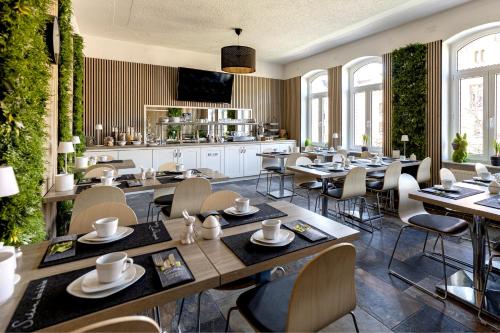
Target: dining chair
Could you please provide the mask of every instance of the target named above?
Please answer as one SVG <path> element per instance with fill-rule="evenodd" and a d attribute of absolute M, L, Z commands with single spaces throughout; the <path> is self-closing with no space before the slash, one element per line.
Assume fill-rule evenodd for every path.
<path fill-rule="evenodd" d="M 229 310 L 226 325 L 226 333 L 228 330 L 232 312 L 237 309 L 256 331 L 265 332 L 316 332 L 348 314 L 352 317 L 356 331 L 359 332 L 356 318 L 353 312 L 356 306 L 355 275 L 355 262 L 356 252 L 354 246 L 348 243 L 341 243 L 326 249 L 305 265 L 299 273 L 281 278 L 258 286 L 242 293 L 237 299 L 236 306 Z"/>
<path fill-rule="evenodd" d="M 402 165 L 400 161 L 395 161 L 388 165 L 385 171 L 384 178 L 381 180 L 367 180 L 367 188 L 376 194 L 377 202 L 378 213 L 382 223 L 381 206 L 381 196 L 385 193 L 384 208 L 387 208 L 387 202 L 389 202 L 389 209 L 395 210 L 394 197 L 394 191 L 397 190 L 399 177 L 401 174 L 402 169 Z"/>
<path fill-rule="evenodd" d="M 417 177 L 416 179 L 419 184 L 425 183 L 430 181 L 431 179 L 431 161 L 432 161 L 430 157 L 425 157 L 421 162 L 418 168 L 417 173 Z"/>
<path fill-rule="evenodd" d="M 365 159 L 369 159 L 373 156 L 372 155 L 370 152 L 366 151 L 362 151 L 360 155 L 360 157 Z"/>
<path fill-rule="evenodd" d="M 312 152 L 314 151 L 314 147 L 312 146 L 305 146 L 304 148 L 304 152 Z"/>
<path fill-rule="evenodd" d="M 454 183 L 456 182 L 456 178 L 455 176 L 451 170 L 447 168 L 441 168 L 440 171 L 440 179 L 441 181 L 446 180 L 450 180 Z"/>
<path fill-rule="evenodd" d="M 146 221 L 149 222 L 150 216 L 154 217 L 153 212 L 154 208 L 160 208 L 172 204 L 174 189 L 174 187 L 165 188 L 155 189 L 153 192 L 153 200 L 149 202 L 148 208 L 147 219 Z M 158 168 L 158 172 L 165 171 L 176 171 L 176 162 L 168 162 L 161 164 Z"/>
<path fill-rule="evenodd" d="M 204 200 L 201 206 L 200 211 L 201 213 L 216 210 L 222 210 L 234 206 L 235 199 L 242 197 L 239 193 L 233 191 L 227 190 L 223 190 L 221 191 L 213 192 Z"/>
<path fill-rule="evenodd" d="M 344 155 L 346 158 L 348 155 L 348 151 L 345 149 L 340 149 L 336 151 L 338 152 L 337 153 L 341 155 Z"/>
<path fill-rule="evenodd" d="M 108 203 L 115 202 L 125 204 L 127 204 L 126 199 L 125 193 L 120 188 L 112 186 L 101 186 L 97 187 L 92 187 L 82 192 L 76 196 L 73 206 L 72 210 L 71 223 L 77 215 L 81 212 L 90 207 L 103 203 Z"/>
<path fill-rule="evenodd" d="M 475 163 L 475 170 L 478 177 L 481 173 L 488 173 L 489 171 L 485 165 L 481 163 Z"/>
<path fill-rule="evenodd" d="M 275 175 L 281 177 L 285 177 L 285 181 L 286 181 L 287 177 L 292 178 L 291 182 L 293 187 L 293 177 L 295 176 L 295 172 L 289 169 L 290 166 L 295 166 L 296 164 L 296 160 L 300 157 L 305 155 L 301 153 L 290 153 L 288 157 L 286 158 L 284 167 L 284 171 L 279 170 L 275 172 L 270 175 L 271 180 L 270 181 L 270 186 L 269 191 L 273 190 L 272 189 L 273 176 Z"/>
<path fill-rule="evenodd" d="M 155 321 L 148 317 L 136 315 L 132 316 L 119 317 L 106 320 L 91 324 L 87 326 L 72 331 L 72 333 L 84 333 L 117 332 L 132 332 L 155 333 L 161 333 L 161 329 Z"/>
<path fill-rule="evenodd" d="M 70 224 L 69 229 L 69 234 L 78 234 L 87 233 L 93 230 L 92 227 L 92 223 L 99 219 L 109 217 L 117 217 L 119 220 L 118 224 L 121 226 L 125 226 L 137 224 L 138 220 L 136 214 L 130 207 L 125 204 L 116 202 L 107 202 L 91 206 L 77 214 Z"/>
<path fill-rule="evenodd" d="M 322 183 L 313 176 L 305 173 L 296 172 L 292 180 L 293 181 L 292 188 L 292 195 L 290 201 L 291 203 L 296 195 L 297 195 L 296 190 L 305 190 L 307 194 L 308 208 L 310 211 L 310 193 L 313 191 L 317 191 L 322 189 Z M 313 163 L 308 157 L 300 156 L 295 160 L 295 165 L 299 166 L 302 165 L 309 165 Z M 316 198 L 315 209 L 316 209 L 319 196 Z"/>
<path fill-rule="evenodd" d="M 468 224 L 465 220 L 450 216 L 431 214 L 426 211 L 422 202 L 409 198 L 409 193 L 418 191 L 420 188 L 417 180 L 408 174 L 402 174 L 399 179 L 398 192 L 399 190 L 399 216 L 404 225 L 401 228 L 397 239 L 394 246 L 388 267 L 389 273 L 397 277 L 420 290 L 432 296 L 441 300 L 446 299 L 448 289 L 447 285 L 446 260 L 443 236 L 458 236 L 468 231 Z M 407 228 L 411 228 L 425 232 L 426 235 L 422 252 L 425 256 L 427 242 L 429 233 L 437 234 L 440 238 L 441 252 L 441 261 L 443 265 L 443 270 L 445 290 L 444 296 L 439 295 L 429 290 L 417 283 L 391 269 L 392 264 L 395 253 L 402 234 Z"/>
<path fill-rule="evenodd" d="M 270 192 L 270 188 L 272 179 L 269 176 L 276 172 L 280 171 L 279 161 L 275 158 L 271 158 L 261 157 L 261 168 L 257 180 L 256 187 L 256 191 L 261 194 L 265 194 L 258 191 L 258 187 L 260 182 L 261 176 L 264 174 L 266 177 L 266 191 L 265 196 Z M 274 152 L 274 149 L 270 148 L 262 149 L 262 153 L 267 153 Z"/>
<path fill-rule="evenodd" d="M 211 184 L 206 178 L 190 178 L 182 181 L 175 187 L 172 205 L 162 207 L 157 216 L 157 221 L 161 212 L 169 219 L 179 218 L 182 217 L 182 211 L 186 210 L 192 215 L 200 213 L 201 206 L 205 199 L 212 193 Z"/>
<path fill-rule="evenodd" d="M 90 166 L 86 169 L 83 177 L 84 179 L 95 178 L 99 178 L 103 176 L 103 172 L 106 170 L 114 170 L 114 174 L 117 175 L 117 171 L 115 167 L 113 165 L 109 164 L 96 164 L 91 166 Z"/>

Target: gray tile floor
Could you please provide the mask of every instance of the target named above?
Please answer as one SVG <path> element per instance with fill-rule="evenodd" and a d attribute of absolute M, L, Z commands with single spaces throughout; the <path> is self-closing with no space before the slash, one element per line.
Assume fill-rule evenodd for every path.
<path fill-rule="evenodd" d="M 444 302 L 439 301 L 387 273 L 387 265 L 401 224 L 397 218 L 386 215 L 383 221 L 383 229 L 372 234 L 361 230 L 360 239 L 354 243 L 357 249 L 356 273 L 357 305 L 355 312 L 361 332 L 459 332 L 488 331 L 489 329 L 478 322 L 476 313 L 449 299 Z M 431 288 L 442 280 L 442 265 L 434 260 L 420 256 L 424 240 L 426 234 L 413 230 L 404 233 L 395 257 L 395 269 L 402 272 L 411 279 Z M 201 312 L 201 330 L 205 332 L 219 332 L 224 330 L 228 310 L 235 304 L 236 299 L 241 291 L 221 291 L 211 290 L 203 294 Z M 244 180 L 213 185 L 213 191 L 224 189 L 235 191 L 248 198 L 255 204 L 271 201 L 255 191 L 256 180 Z M 446 254 L 471 261 L 472 256 L 471 243 L 466 240 L 454 238 L 445 240 Z M 196 331 L 196 320 L 197 304 L 195 295 L 186 299 L 185 308 L 181 322 L 181 330 L 186 331 Z M 141 221 L 146 221 L 148 203 L 152 197 L 152 192 L 126 196 L 128 203 L 135 211 Z M 178 311 L 176 301 L 161 306 L 163 326 L 170 330 L 176 330 Z M 343 318 L 324 329 L 325 332 L 355 332 L 350 316 Z M 248 332 L 253 331 L 238 312 L 231 316 L 230 330 L 234 332 Z M 310 258 L 305 258 L 285 266 L 287 274 L 297 272 Z M 307 200 L 297 196 L 292 202 L 307 209 Z M 447 273 L 456 272 L 453 268 L 449 267 Z M 265 182 L 261 182 L 260 190 L 264 190 Z M 279 272 L 272 278 L 279 278 Z"/>

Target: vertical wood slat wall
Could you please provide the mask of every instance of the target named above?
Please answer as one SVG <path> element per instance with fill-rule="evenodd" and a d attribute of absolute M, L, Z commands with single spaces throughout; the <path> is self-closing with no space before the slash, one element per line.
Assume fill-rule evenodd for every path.
<path fill-rule="evenodd" d="M 386 156 L 392 156 L 392 115 L 393 111 L 392 98 L 392 57 L 391 53 L 382 55 L 383 79 L 382 77 L 383 93 L 383 154 Z"/>
<path fill-rule="evenodd" d="M 432 184 L 440 183 L 439 172 L 441 165 L 441 146 L 442 142 L 441 123 L 442 93 L 442 40 L 427 43 L 427 53 L 426 57 L 427 71 L 427 94 L 426 117 L 426 155 L 432 158 L 431 180 Z"/>
<path fill-rule="evenodd" d="M 271 121 L 280 123 L 283 106 L 283 80 L 251 76 L 235 75 L 233 87 L 232 104 L 176 101 L 177 68 L 157 65 L 135 63 L 95 58 L 85 58 L 84 109 L 84 131 L 86 136 L 95 136 L 95 124 L 104 124 L 104 135 L 108 135 L 113 127 L 118 127 L 120 131 L 124 131 L 127 126 L 133 126 L 137 130 L 142 130 L 144 126 L 143 106 L 147 104 L 152 105 L 166 105 L 192 107 L 231 108 L 247 108 L 252 109 L 252 117 L 261 122 Z"/>
<path fill-rule="evenodd" d="M 328 96 L 329 122 L 328 126 L 329 130 L 328 138 L 329 146 L 333 146 L 332 137 L 332 133 L 338 133 L 339 137 L 336 141 L 336 145 L 342 145 L 342 66 L 336 66 L 327 70 L 328 76 Z"/>
<path fill-rule="evenodd" d="M 300 147 L 301 143 L 301 77 L 295 77 L 284 81 L 284 91 L 283 112 L 282 116 L 283 122 L 282 126 L 288 130 L 288 138 L 297 140 L 297 143 Z"/>

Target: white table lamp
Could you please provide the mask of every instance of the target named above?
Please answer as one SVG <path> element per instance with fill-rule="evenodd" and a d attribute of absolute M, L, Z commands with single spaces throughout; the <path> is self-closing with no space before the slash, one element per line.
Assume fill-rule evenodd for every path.
<path fill-rule="evenodd" d="M 103 129 L 103 125 L 101 124 L 96 124 L 95 129 L 97 132 L 97 140 L 96 145 L 98 146 L 102 146 L 102 144 L 100 144 L 100 139 L 101 133 Z"/>
<path fill-rule="evenodd" d="M 74 153 L 75 151 L 73 144 L 73 142 L 60 142 L 58 148 L 58 153 L 61 154 L 65 154 L 65 164 L 64 173 L 68 173 L 67 170 L 67 154 L 70 153 Z"/>
<path fill-rule="evenodd" d="M 19 193 L 19 189 L 13 168 L 10 166 L 0 166 L 0 197 L 5 197 L 14 195 Z"/>
<path fill-rule="evenodd" d="M 406 156 L 406 142 L 410 141 L 409 140 L 409 139 L 408 135 L 402 135 L 401 138 L 402 143 L 403 141 L 404 147 L 403 156 L 407 157 Z"/>

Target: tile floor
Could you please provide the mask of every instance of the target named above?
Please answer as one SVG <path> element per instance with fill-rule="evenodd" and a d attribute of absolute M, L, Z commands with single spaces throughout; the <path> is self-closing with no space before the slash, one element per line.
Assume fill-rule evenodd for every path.
<path fill-rule="evenodd" d="M 387 273 L 387 265 L 399 231 L 400 221 L 393 216 L 385 216 L 382 230 L 371 233 L 361 231 L 360 239 L 354 243 L 357 249 L 356 275 L 357 305 L 355 312 L 361 332 L 465 332 L 490 331 L 478 322 L 476 313 L 449 299 L 444 302 L 439 301 Z M 395 257 L 395 269 L 402 272 L 408 277 L 429 287 L 436 285 L 442 278 L 442 265 L 434 260 L 420 256 L 425 234 L 411 229 L 404 234 Z M 228 309 L 233 306 L 240 291 L 220 291 L 212 290 L 203 294 L 201 313 L 201 331 L 206 332 L 219 332 L 224 330 Z M 256 180 L 244 180 L 213 185 L 213 191 L 224 189 L 236 191 L 256 204 L 271 200 L 255 192 Z M 447 254 L 470 261 L 472 257 L 471 245 L 468 241 L 455 238 L 446 240 L 445 246 Z M 191 332 L 196 331 L 196 320 L 197 304 L 195 294 L 186 300 L 181 326 L 182 331 Z M 127 195 L 127 202 L 135 211 L 141 221 L 146 221 L 148 203 L 152 197 L 152 192 Z M 176 302 L 161 306 L 163 326 L 169 330 L 176 330 L 178 311 Z M 324 332 L 355 332 L 351 318 L 347 316 L 325 328 Z M 253 331 L 246 321 L 236 312 L 231 316 L 230 330 L 234 332 L 249 332 Z M 308 258 L 286 265 L 287 274 L 296 272 L 307 262 Z M 308 203 L 304 198 L 296 197 L 292 202 L 306 208 Z M 448 266 L 447 274 L 452 274 L 456 270 Z M 265 182 L 261 182 L 261 190 L 264 190 Z M 281 273 L 277 272 L 273 278 L 278 278 Z"/>

